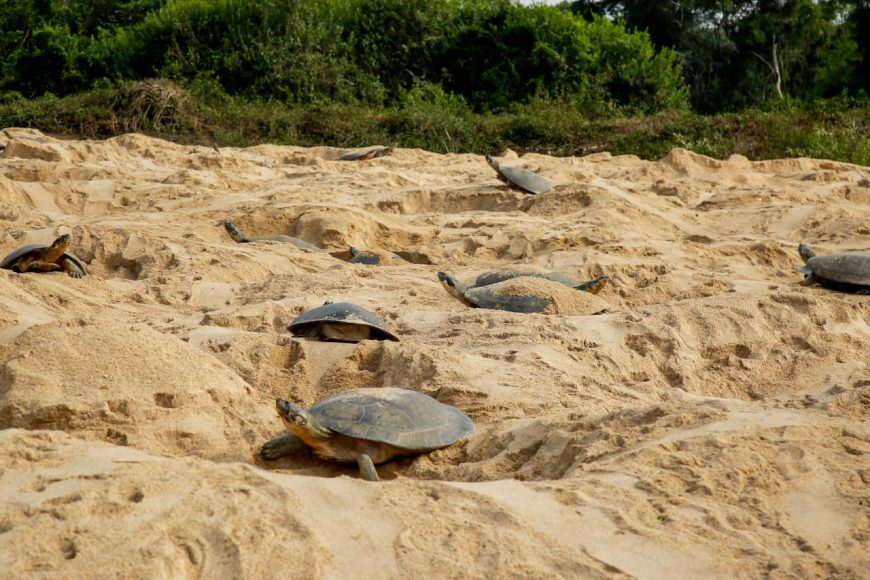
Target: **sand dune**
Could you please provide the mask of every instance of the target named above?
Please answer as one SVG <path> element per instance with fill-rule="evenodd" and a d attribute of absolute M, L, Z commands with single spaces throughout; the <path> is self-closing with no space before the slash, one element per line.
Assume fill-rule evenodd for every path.
<path fill-rule="evenodd" d="M 32 130 L 6 129 L 0 159 L 0 255 L 68 233 L 89 275 L 0 273 L 0 577 L 130 578 L 575 577 L 862 577 L 870 567 L 867 544 L 870 533 L 870 297 L 800 286 L 798 242 L 811 243 L 818 252 L 870 252 L 870 168 L 819 160 L 714 160 L 678 148 L 657 162 L 602 153 L 574 159 L 506 152 L 503 161 L 541 173 L 555 185 L 545 195 L 526 195 L 502 185 L 481 156 L 398 149 L 392 156 L 360 162 L 337 161 L 344 149 L 262 146 L 243 149 L 186 146 L 134 134 L 101 141 L 59 140 Z M 445 449 L 380 465 L 378 485 L 360 480 L 355 465 L 326 462 L 307 452 L 266 463 L 255 456 L 260 444 L 282 430 L 273 403 L 280 396 L 305 406 L 349 388 L 384 386 L 413 388 L 464 410 L 477 424 L 477 433 Z M 607 274 L 612 282 L 597 295 L 578 295 L 553 281 L 543 285 L 559 306 L 537 315 L 468 308 L 445 292 L 435 274 L 446 270 L 465 282 L 500 267 L 556 271 L 581 281 Z M 325 343 L 291 337 L 286 327 L 297 315 L 328 300 L 353 302 L 375 311 L 402 340 L 398 342 Z M 222 227 L 228 219 L 250 236 L 284 234 L 326 249 L 320 253 L 275 241 L 235 244 Z M 384 266 L 348 264 L 350 245 L 391 257 Z"/>

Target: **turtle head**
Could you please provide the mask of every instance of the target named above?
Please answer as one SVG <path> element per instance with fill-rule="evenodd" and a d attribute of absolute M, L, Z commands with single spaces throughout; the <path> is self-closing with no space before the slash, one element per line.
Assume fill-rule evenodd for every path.
<path fill-rule="evenodd" d="M 223 224 L 227 233 L 231 236 L 234 241 L 239 242 L 244 241 L 244 236 L 239 228 L 234 224 L 230 222 L 226 221 Z"/>
<path fill-rule="evenodd" d="M 276 399 L 276 408 L 280 417 L 284 422 L 299 426 L 303 426 L 307 423 L 306 418 L 307 413 L 298 406 L 291 402 L 281 398 Z"/>
<path fill-rule="evenodd" d="M 585 291 L 594 294 L 598 294 L 606 285 L 610 280 L 610 276 L 603 275 L 574 287 L 574 289 Z"/>
<path fill-rule="evenodd" d="M 55 262 L 70 248 L 71 238 L 69 234 L 63 234 L 54 240 L 54 241 L 46 250 L 45 255 L 41 260 L 45 262 Z"/>
<path fill-rule="evenodd" d="M 798 251 L 801 257 L 805 262 L 816 255 L 814 250 L 807 244 L 801 243 L 798 247 Z"/>
<path fill-rule="evenodd" d="M 331 436 L 332 432 L 321 426 L 312 415 L 297 405 L 279 397 L 276 401 L 276 409 L 288 432 L 307 442 L 312 439 L 322 438 Z"/>
<path fill-rule="evenodd" d="M 494 170 L 499 171 L 500 167 L 500 164 L 493 157 L 486 153 L 485 158 L 485 159 L 489 166 L 493 168 Z"/>
<path fill-rule="evenodd" d="M 69 249 L 69 245 L 72 238 L 69 237 L 69 234 L 64 234 L 51 243 L 51 247 L 49 249 L 57 251 L 62 253 L 65 252 Z"/>
<path fill-rule="evenodd" d="M 469 304 L 465 297 L 466 287 L 450 274 L 443 272 L 438 272 L 437 275 L 439 280 L 446 291 L 453 297 L 467 305 Z"/>
<path fill-rule="evenodd" d="M 361 254 L 361 250 L 353 246 L 349 246 L 349 253 L 352 258 L 359 256 Z"/>

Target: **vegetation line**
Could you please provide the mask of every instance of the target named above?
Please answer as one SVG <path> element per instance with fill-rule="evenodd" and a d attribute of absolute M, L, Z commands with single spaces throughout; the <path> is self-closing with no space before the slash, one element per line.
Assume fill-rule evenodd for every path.
<path fill-rule="evenodd" d="M 348 148 L 391 143 L 443 153 L 497 153 L 508 147 L 521 153 L 531 151 L 559 156 L 584 155 L 606 151 L 615 155 L 634 154 L 646 159 L 659 159 L 677 146 L 720 159 L 735 153 L 758 159 L 806 156 L 870 165 L 870 111 L 863 109 L 837 109 L 834 103 L 819 103 L 811 110 L 792 107 L 767 111 L 755 110 L 707 116 L 686 112 L 664 112 L 649 116 L 590 119 L 561 103 L 540 101 L 514 106 L 501 114 L 476 113 L 441 95 L 424 95 L 408 106 L 375 108 L 358 105 L 291 105 L 215 94 L 214 87 L 200 87 L 196 90 L 184 89 L 167 80 L 151 80 L 106 87 L 62 98 L 49 96 L 0 102 L 0 126 L 36 127 L 50 134 L 100 139 L 128 132 L 139 132 L 179 142 L 240 147 L 262 143 L 289 144 L 302 146 L 329 145 Z"/>

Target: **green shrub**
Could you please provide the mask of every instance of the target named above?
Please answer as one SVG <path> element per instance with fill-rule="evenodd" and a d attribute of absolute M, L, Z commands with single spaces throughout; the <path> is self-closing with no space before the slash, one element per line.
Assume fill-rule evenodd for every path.
<path fill-rule="evenodd" d="M 475 111 L 498 111 L 536 99 L 559 100 L 591 114 L 609 114 L 618 109 L 639 112 L 684 108 L 686 102 L 681 70 L 671 50 L 655 51 L 646 33 L 628 33 L 622 26 L 601 18 L 590 23 L 566 11 L 544 6 L 524 6 L 505 0 L 431 0 L 426 2 L 351 0 L 164 0 L 0 0 L 0 48 L 6 56 L 0 90 L 15 90 L 30 98 L 49 93 L 61 96 L 92 88 L 101 78 L 116 82 L 163 78 L 186 84 L 204 76 L 215 80 L 226 93 L 255 99 L 276 99 L 286 103 L 325 106 L 332 103 L 399 106 L 419 82 L 441 87 L 446 93 L 458 95 Z"/>

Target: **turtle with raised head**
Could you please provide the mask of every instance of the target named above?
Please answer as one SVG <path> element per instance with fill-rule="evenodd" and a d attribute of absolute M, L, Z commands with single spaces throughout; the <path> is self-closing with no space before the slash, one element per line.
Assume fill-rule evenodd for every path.
<path fill-rule="evenodd" d="M 577 290 L 597 294 L 609 280 L 609 276 L 601 276 L 587 282 L 580 283 L 556 273 L 521 272 L 523 271 L 489 272 L 480 276 L 473 285 L 467 286 L 448 273 L 438 272 L 438 279 L 449 294 L 467 306 L 523 313 L 556 312 L 571 309 L 559 307 L 559 296 L 571 296 L 564 291 Z M 600 298 L 591 305 L 592 311 L 601 311 L 606 307 Z"/>
<path fill-rule="evenodd" d="M 358 342 L 362 340 L 386 340 L 399 341 L 399 338 L 392 333 L 384 322 L 372 312 L 360 306 L 346 302 L 327 302 L 322 305 L 301 314 L 292 321 L 288 328 L 294 336 L 330 341 L 345 342 Z"/>
<path fill-rule="evenodd" d="M 486 162 L 496 171 L 498 179 L 508 185 L 515 187 L 532 194 L 541 194 L 551 189 L 552 185 L 548 180 L 543 177 L 523 168 L 507 166 L 500 163 L 489 155 L 485 155 Z"/>
<path fill-rule="evenodd" d="M 316 252 L 326 252 L 323 249 L 303 240 L 280 234 L 267 236 L 245 236 L 237 226 L 229 221 L 223 222 L 225 229 L 232 239 L 238 243 L 249 243 L 259 241 L 274 241 L 291 244 L 302 249 L 305 249 Z"/>
<path fill-rule="evenodd" d="M 809 245 L 801 243 L 798 247 L 798 251 L 805 264 L 797 269 L 806 276 L 801 284 L 809 286 L 817 283 L 823 286 L 837 290 L 862 294 L 870 294 L 870 254 L 860 253 L 844 253 L 825 255 L 817 255 Z"/>
<path fill-rule="evenodd" d="M 397 146 L 395 144 L 387 147 L 377 146 L 361 151 L 357 151 L 345 154 L 339 157 L 338 160 L 345 161 L 361 161 L 391 155 Z"/>
<path fill-rule="evenodd" d="M 0 268 L 7 269 L 20 273 L 33 272 L 49 272 L 59 270 L 65 272 L 71 277 L 80 278 L 86 275 L 85 267 L 79 258 L 69 250 L 71 239 L 70 234 L 62 234 L 50 244 L 28 244 L 13 251 L 0 262 Z"/>
<path fill-rule="evenodd" d="M 269 460 L 281 457 L 307 446 L 324 458 L 357 463 L 362 477 L 369 481 L 380 481 L 375 466 L 398 456 L 415 455 L 446 447 L 474 431 L 474 423 L 457 408 L 442 403 L 420 392 L 394 387 L 352 389 L 319 402 L 306 411 L 292 402 L 279 398 L 276 402 L 276 409 L 287 431 L 263 444 L 260 451 L 260 457 Z"/>

